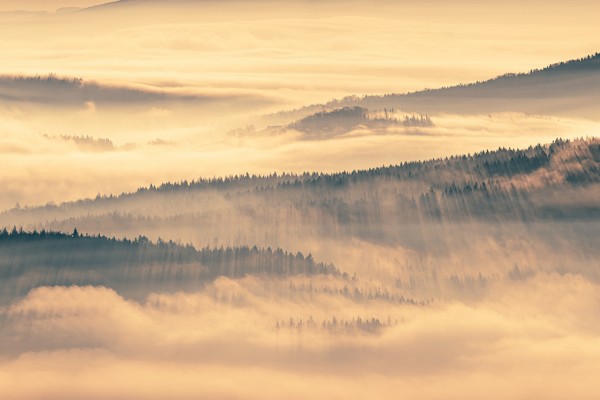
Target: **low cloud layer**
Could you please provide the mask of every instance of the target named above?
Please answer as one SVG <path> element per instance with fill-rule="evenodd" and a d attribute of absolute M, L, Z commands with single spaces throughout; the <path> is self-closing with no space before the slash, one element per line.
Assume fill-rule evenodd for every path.
<path fill-rule="evenodd" d="M 44 122 L 56 117 L 36 114 L 28 115 L 28 121 L 23 120 L 25 113 L 16 109 L 0 109 L 4 118 L 0 124 L 0 152 L 9 168 L 0 171 L 5 193 L 0 200 L 0 209 L 13 208 L 17 202 L 22 206 L 60 202 L 104 194 L 119 194 L 152 184 L 233 174 L 313 171 L 330 172 L 374 167 L 408 161 L 442 157 L 504 147 L 524 148 L 539 143 L 549 143 L 557 137 L 569 138 L 591 136 L 600 129 L 597 123 L 586 120 L 516 114 L 501 114 L 468 116 L 432 115 L 435 127 L 400 127 L 383 131 L 359 130 L 332 138 L 305 140 L 300 133 L 289 130 L 271 136 L 251 135 L 232 136 L 227 134 L 237 121 L 227 121 L 207 127 L 188 127 L 195 119 L 192 113 L 176 111 L 178 118 L 167 112 L 162 113 L 154 107 L 138 112 L 146 116 L 134 120 L 99 109 L 91 111 L 86 109 L 58 119 L 68 119 L 67 129 L 56 131 L 44 129 Z M 112 151 L 90 152 L 75 141 L 58 139 L 62 135 L 69 137 L 89 137 L 95 141 L 110 140 L 113 144 Z M 109 129 L 110 123 L 116 123 L 121 128 L 116 132 Z"/>
<path fill-rule="evenodd" d="M 586 400 L 599 396 L 592 382 L 598 373 L 600 325 L 588 316 L 598 312 L 598 286 L 576 276 L 551 274 L 534 277 L 527 282 L 497 284 L 486 298 L 476 303 L 445 303 L 429 306 L 397 306 L 379 302 L 357 303 L 347 299 L 286 293 L 287 283 L 248 278 L 240 281 L 220 279 L 203 292 L 188 294 L 155 294 L 142 303 L 126 300 L 110 289 L 98 287 L 40 288 L 1 312 L 4 361 L 0 361 L 0 388 L 8 398 L 31 399 L 44 395 L 48 399 L 103 398 L 140 398 L 151 394 L 156 398 L 279 398 L 283 396 L 325 398 L 387 397 L 399 390 L 408 398 L 440 399 L 449 397 L 526 398 L 538 396 L 553 399 L 575 396 Z M 320 322 L 334 317 L 389 317 L 399 323 L 376 334 L 331 332 L 320 328 Z M 319 323 L 317 328 L 274 329 L 276 321 L 311 317 Z M 142 386 L 140 379 L 155 377 Z"/>
<path fill-rule="evenodd" d="M 0 6 L 0 160 L 0 228 L 22 225 L 28 229 L 47 229 L 133 238 L 140 235 L 202 246 L 255 245 L 311 253 L 317 261 L 332 262 L 346 274 L 278 275 L 261 264 L 260 273 L 245 276 L 236 256 L 229 273 L 198 280 L 210 267 L 165 253 L 151 260 L 139 256 L 133 269 L 129 255 L 101 249 L 102 261 L 117 259 L 116 265 L 94 264 L 76 244 L 65 251 L 51 244 L 32 255 L 30 238 L 24 233 L 20 258 L 2 253 L 4 287 L 0 309 L 0 398 L 9 400 L 194 399 L 502 399 L 600 399 L 600 271 L 597 138 L 528 149 L 528 154 L 504 151 L 477 159 L 457 158 L 344 178 L 310 175 L 306 182 L 280 181 L 271 173 L 339 172 L 510 147 L 523 149 L 558 138 L 597 137 L 600 129 L 594 78 L 545 81 L 550 90 L 484 94 L 487 102 L 440 98 L 409 103 L 359 103 L 387 121 L 389 111 L 430 123 L 354 123 L 320 129 L 296 121 L 325 107 L 297 108 L 351 95 L 399 93 L 488 79 L 509 72 L 521 72 L 597 52 L 599 3 L 591 1 L 504 1 L 412 1 L 124 0 L 93 9 L 53 11 L 61 7 L 88 7 L 99 0 L 4 0 Z M 161 188 L 160 183 L 230 175 L 244 178 Z M 131 196 L 115 196 L 151 186 Z M 62 236 L 76 242 L 80 234 Z"/>

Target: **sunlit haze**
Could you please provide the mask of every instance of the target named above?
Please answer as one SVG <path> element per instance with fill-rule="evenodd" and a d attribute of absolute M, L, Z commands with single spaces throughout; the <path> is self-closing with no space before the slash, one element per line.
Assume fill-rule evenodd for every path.
<path fill-rule="evenodd" d="M 499 399 L 599 399 L 600 362 L 600 98 L 600 1 L 560 1 L 222 0 L 0 0 L 0 333 L 0 398 L 9 400 L 142 399 Z"/>

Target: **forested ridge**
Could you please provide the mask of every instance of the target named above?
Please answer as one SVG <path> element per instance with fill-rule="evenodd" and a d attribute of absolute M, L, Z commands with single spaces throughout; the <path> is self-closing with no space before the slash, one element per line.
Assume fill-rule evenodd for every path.
<path fill-rule="evenodd" d="M 566 179 L 575 183 L 598 182 L 600 177 L 598 166 L 600 162 L 600 139 L 595 138 L 572 140 L 558 139 L 548 145 L 539 144 L 525 149 L 500 148 L 495 151 L 488 150 L 473 154 L 453 156 L 425 161 L 409 161 L 398 164 L 348 172 L 331 173 L 275 174 L 264 176 L 250 174 L 176 182 L 167 182 L 157 186 L 152 185 L 148 187 L 138 189 L 137 193 L 152 191 L 189 190 L 215 188 L 234 188 L 247 185 L 261 188 L 299 186 L 325 186 L 336 187 L 373 178 L 390 178 L 404 180 L 416 180 L 422 178 L 436 179 L 431 174 L 444 170 L 460 172 L 474 179 L 487 179 L 497 177 L 508 177 L 530 173 L 538 169 L 549 165 L 553 157 L 562 150 L 570 150 L 574 153 L 569 158 L 558 161 L 581 162 L 588 159 L 591 163 L 586 171 L 566 171 Z"/>
<path fill-rule="evenodd" d="M 521 85 L 543 84 L 546 79 L 554 79 L 558 76 L 562 79 L 569 79 L 565 74 L 581 74 L 598 73 L 600 70 L 600 53 L 595 53 L 584 57 L 576 59 L 554 63 L 542 68 L 535 68 L 527 72 L 517 73 L 507 73 L 485 81 L 478 81 L 471 83 L 435 89 L 428 89 L 406 94 L 410 96 L 425 96 L 433 94 L 444 95 L 461 94 L 459 93 L 473 89 L 497 89 L 509 87 L 516 88 Z"/>
<path fill-rule="evenodd" d="M 581 58 L 554 63 L 542 68 L 533 68 L 526 72 L 510 73 L 503 74 L 490 79 L 435 88 L 428 88 L 412 92 L 393 92 L 375 95 L 352 95 L 330 101 L 324 104 L 314 104 L 294 110 L 281 112 L 267 116 L 267 120 L 300 119 L 325 109 L 329 110 L 347 107 L 365 107 L 369 109 L 396 108 L 408 113 L 433 114 L 438 112 L 443 113 L 475 114 L 483 112 L 517 112 L 553 115 L 560 109 L 560 114 L 575 115 L 594 119 L 598 117 L 597 94 L 600 87 L 600 53 L 596 52 Z"/>
<path fill-rule="evenodd" d="M 86 284 L 106 285 L 122 289 L 126 294 L 129 286 L 140 292 L 148 289 L 165 290 L 198 286 L 220 277 L 239 278 L 249 275 L 272 277 L 286 277 L 298 275 L 342 275 L 333 265 L 315 261 L 311 255 L 304 256 L 300 251 L 295 254 L 279 249 L 240 246 L 196 249 L 191 245 L 183 245 L 159 240 L 155 243 L 142 235 L 134 239 L 117 239 L 99 235 L 80 235 L 76 230 L 71 234 L 52 231 L 24 231 L 15 227 L 10 231 L 5 228 L 0 231 L 0 284 L 4 296 L 22 295 L 36 286 Z"/>
<path fill-rule="evenodd" d="M 491 179 L 502 177 L 509 178 L 530 173 L 545 167 L 560 166 L 566 181 L 577 184 L 594 183 L 600 182 L 600 138 L 593 137 L 571 140 L 558 139 L 547 145 L 537 144 L 526 149 L 500 148 L 494 151 L 487 150 L 473 154 L 459 155 L 422 161 L 408 161 L 393 165 L 333 173 L 305 172 L 301 174 L 285 173 L 275 173 L 268 175 L 247 174 L 179 181 L 141 187 L 134 192 L 117 195 L 99 195 L 94 199 L 86 199 L 60 204 L 66 206 L 110 200 L 151 192 L 167 192 L 209 190 L 241 190 L 250 189 L 256 191 L 271 189 L 300 187 L 307 188 L 328 188 L 335 189 L 345 185 L 381 178 L 399 180 L 426 180 L 438 186 L 455 187 L 478 183 L 482 184 Z M 448 180 L 448 175 L 439 172 L 449 172 L 462 177 L 463 182 Z M 55 208 L 60 206 L 49 204 L 45 208 Z"/>
<path fill-rule="evenodd" d="M 132 240 L 111 238 L 100 235 L 79 235 L 76 229 L 73 234 L 44 230 L 28 232 L 14 228 L 9 232 L 5 227 L 0 233 L 0 267 L 9 268 L 26 267 L 30 265 L 54 267 L 75 266 L 83 269 L 99 267 L 154 264 L 164 265 L 197 263 L 207 268 L 210 276 L 222 276 L 237 277 L 253 273 L 259 273 L 283 275 L 306 274 L 340 274 L 332 264 L 317 263 L 310 254 L 305 257 L 301 252 L 293 254 L 278 248 L 276 250 L 244 246 L 195 249 L 191 244 L 181 245 L 170 241 L 166 242 L 160 239 L 155 244 L 143 235 Z"/>
<path fill-rule="evenodd" d="M 520 149 L 501 148 L 497 150 L 423 161 L 405 162 L 397 165 L 328 174 L 323 173 L 246 175 L 173 182 L 141 188 L 135 192 L 43 207 L 13 209 L 0 214 L 0 225 L 71 232 L 75 227 L 86 233 L 134 237 L 144 235 L 156 240 L 160 237 L 188 241 L 199 247 L 239 246 L 254 245 L 311 250 L 303 247 L 305 240 L 358 238 L 379 243 L 414 245 L 415 241 L 426 241 L 428 236 L 442 234 L 436 231 L 426 234 L 419 227 L 435 221 L 458 222 L 479 221 L 484 222 L 594 220 L 600 217 L 598 198 L 600 178 L 600 138 L 570 140 L 559 139 L 549 144 Z"/>

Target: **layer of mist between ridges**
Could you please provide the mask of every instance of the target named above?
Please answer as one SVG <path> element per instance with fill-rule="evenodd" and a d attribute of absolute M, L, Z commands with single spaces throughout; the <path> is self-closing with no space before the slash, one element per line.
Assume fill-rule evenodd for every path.
<path fill-rule="evenodd" d="M 156 241 L 160 237 L 192 244 L 198 248 L 255 244 L 259 247 L 294 249 L 332 262 L 345 272 L 394 284 L 395 288 L 419 298 L 470 295 L 486 288 L 481 283 L 510 277 L 516 264 L 521 271 L 575 273 L 596 281 L 600 279 L 594 259 L 599 255 L 595 239 L 600 233 L 599 175 L 600 143 L 598 138 L 562 140 L 521 150 L 507 149 L 349 172 L 331 174 L 315 173 L 217 178 L 152 185 L 132 193 L 35 208 L 19 208 L 0 214 L 0 226 L 22 226 L 26 229 L 72 231 L 76 227 L 80 232 L 130 238 L 142 235 Z M 430 277 L 439 274 L 439 284 Z"/>

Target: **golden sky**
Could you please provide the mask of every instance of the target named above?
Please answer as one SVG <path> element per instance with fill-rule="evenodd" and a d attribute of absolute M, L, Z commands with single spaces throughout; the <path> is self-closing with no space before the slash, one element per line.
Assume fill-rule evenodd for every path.
<path fill-rule="evenodd" d="M 508 72 L 519 72 L 598 52 L 600 2 L 484 1 L 371 2 L 305 1 L 129 1 L 108 7 L 80 12 L 35 15 L 0 13 L 0 75 L 53 75 L 82 78 L 96 84 L 104 103 L 81 97 L 66 110 L 58 101 L 62 95 L 51 86 L 32 88 L 31 96 L 39 99 L 34 105 L 24 101 L 4 101 L 0 106 L 1 125 L 0 150 L 15 163 L 28 168 L 0 172 L 9 189 L 0 201 L 0 209 L 17 203 L 36 204 L 126 190 L 168 179 L 194 178 L 232 173 L 365 168 L 387 163 L 479 150 L 498 145 L 526 145 L 562 135 L 585 136 L 594 123 L 587 121 L 528 120 L 522 134 L 509 117 L 500 117 L 489 132 L 478 115 L 457 123 L 453 117 L 437 117 L 437 121 L 453 121 L 450 127 L 437 127 L 453 138 L 451 149 L 429 138 L 390 137 L 345 141 L 343 151 L 329 153 L 320 146 L 284 137 L 274 140 L 233 142 L 226 132 L 255 122 L 252 116 L 323 102 L 349 95 L 396 93 L 484 80 Z M 48 138 L 64 135 L 111 139 L 119 152 L 83 154 L 59 141 L 58 147 Z M 114 96 L 102 88 L 114 86 L 195 98 L 185 104 L 168 98 L 160 103 L 126 100 L 126 91 Z M 0 5 L 3 10 L 88 6 L 91 1 L 4 1 Z M 406 142 L 400 152 L 391 151 L 387 141 Z M 146 149 L 149 143 L 157 141 L 171 145 Z M 130 169 L 128 174 L 117 173 L 126 164 Z M 189 158 L 194 163 L 171 162 Z M 74 171 L 72 164 L 84 166 Z"/>
<path fill-rule="evenodd" d="M 75 7 L 87 7 L 104 3 L 100 0 L 3 0 L 0 4 L 0 11 L 12 11 L 16 10 L 31 11 L 45 11 L 52 12 L 60 8 Z"/>
<path fill-rule="evenodd" d="M 349 94 L 399 92 L 484 79 L 507 72 L 517 72 L 596 52 L 599 29 L 594 16 L 600 12 L 597 2 L 577 2 L 566 5 L 562 2 L 401 2 L 345 2 L 343 7 L 336 1 L 314 2 L 298 1 L 168 2 L 154 1 L 127 1 L 118 7 L 81 13 L 38 16 L 2 16 L 0 48 L 4 57 L 0 73 L 46 74 L 51 72 L 90 79 L 182 87 L 190 90 L 259 92 L 298 104 L 309 103 Z M 87 5 L 83 2 L 4 2 L 1 7 L 37 9 L 44 4 L 47 9 L 72 5 Z"/>
<path fill-rule="evenodd" d="M 556 62 L 582 57 L 600 51 L 600 0 L 523 0 L 347 0 L 130 0 L 90 10 L 53 12 L 63 7 L 88 7 L 98 0 L 0 0 L 0 218 L 9 228 L 31 217 L 37 229 L 57 223 L 61 202 L 129 192 L 148 185 L 233 175 L 348 171 L 508 147 L 521 148 L 562 138 L 599 136 L 600 116 L 595 93 L 569 99 L 569 113 L 549 101 L 545 113 L 523 111 L 507 96 L 498 110 L 486 111 L 468 103 L 468 112 L 429 112 L 433 126 L 358 127 L 343 134 L 310 138 L 290 124 L 305 115 L 292 109 L 350 95 L 398 93 L 484 80 L 509 72 L 524 72 Z M 303 207 L 312 201 L 303 197 L 290 204 L 285 237 L 275 239 L 293 251 L 309 251 L 349 273 L 355 267 L 360 277 L 218 278 L 195 293 L 154 293 L 140 300 L 100 286 L 40 287 L 0 308 L 0 396 L 4 399 L 261 399 L 402 398 L 413 399 L 600 399 L 600 289 L 597 250 L 592 244 L 598 230 L 597 218 L 557 221 L 508 219 L 479 224 L 472 218 L 422 227 L 423 248 L 385 241 L 385 231 L 362 230 L 359 222 L 338 222 L 321 235 L 317 224 L 306 223 L 306 241 L 295 224 L 315 217 Z M 93 225 L 93 233 L 127 235 L 118 223 L 121 217 L 142 221 L 145 236 L 155 228 L 161 237 L 189 243 L 204 233 L 216 247 L 247 236 L 260 246 L 260 229 L 233 216 L 224 205 L 235 204 L 246 215 L 254 215 L 252 206 L 270 209 L 270 191 L 249 189 L 262 201 L 249 207 L 240 191 L 226 198 L 207 191 L 177 193 L 198 208 L 191 211 L 169 196 L 155 202 L 163 192 L 146 191 L 141 197 L 123 197 L 124 210 L 99 215 L 95 205 L 111 207 L 112 201 L 80 202 L 72 206 L 84 220 L 105 222 Z M 334 316 L 353 322 L 356 317 L 396 321 L 377 334 L 293 328 L 281 333 L 274 324 L 292 319 L 328 321 Z M 341 295 L 352 286 L 417 294 L 422 304 L 398 303 Z M 554 197 L 556 205 L 597 204 L 597 183 Z M 546 185 L 550 196 L 558 185 L 542 167 L 540 176 L 516 176 L 507 204 L 520 186 Z M 18 290 L 46 275 L 35 263 L 31 273 L 5 287 Z M 410 197 L 384 180 L 391 210 Z M 320 202 L 332 210 L 344 201 L 363 206 L 340 188 L 339 200 Z M 411 225 L 395 224 L 389 228 L 410 236 L 420 236 Z M 178 223 L 189 214 L 203 221 L 187 230 Z M 373 212 L 386 219 L 384 208 L 367 207 L 362 222 Z M 18 269 L 1 253 L 7 267 L 2 279 Z M 163 276 L 169 268 L 158 264 L 147 270 Z M 342 224 L 354 234 L 337 236 Z M 433 232 L 449 240 L 436 244 Z M 129 269 L 123 275 L 139 284 Z M 218 221 L 218 231 L 211 230 L 210 220 Z M 544 102 L 549 96 L 520 102 Z M 576 112 L 583 102 L 587 113 Z"/>

